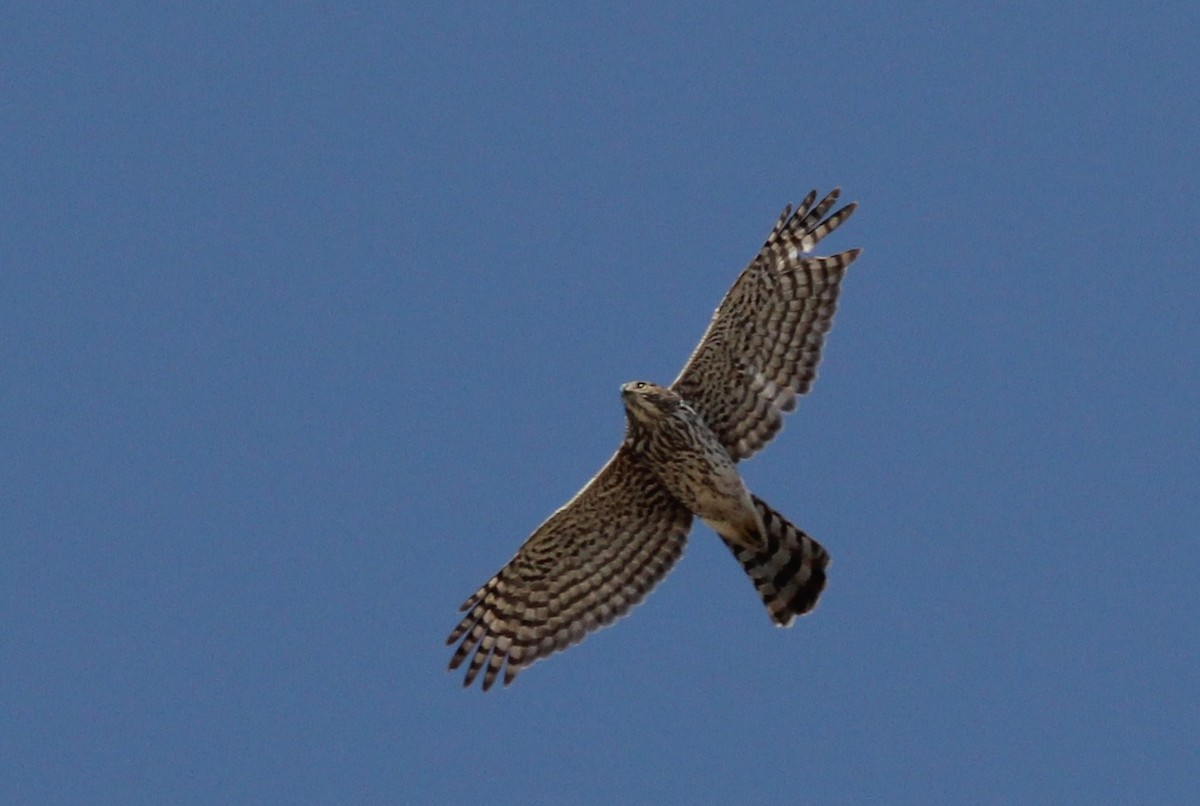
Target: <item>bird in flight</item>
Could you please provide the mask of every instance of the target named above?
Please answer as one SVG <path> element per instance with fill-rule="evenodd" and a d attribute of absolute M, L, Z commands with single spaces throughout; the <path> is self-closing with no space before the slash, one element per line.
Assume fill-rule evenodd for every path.
<path fill-rule="evenodd" d="M 505 686 L 534 661 L 566 648 L 627 612 L 665 576 L 682 553 L 694 516 L 709 525 L 727 545 L 754 584 L 774 623 L 783 627 L 813 609 L 825 585 L 829 556 L 823 547 L 747 489 L 735 464 L 760 450 L 782 427 L 782 415 L 795 409 L 796 397 L 809 391 L 836 306 L 841 280 L 861 249 L 851 249 L 832 256 L 812 256 L 812 248 L 854 213 L 854 202 L 828 215 L 840 195 L 836 188 L 818 202 L 814 189 L 796 209 L 785 208 L 760 251 L 730 288 L 680 375 L 667 387 L 639 380 L 620 387 L 628 425 L 622 444 L 598 474 L 530 536 L 513 558 L 460 606 L 463 616 L 446 641 L 457 646 L 448 667 L 452 670 L 467 662 L 464 685 L 469 687 L 483 671 L 482 687 L 486 692 L 502 674 Z"/>

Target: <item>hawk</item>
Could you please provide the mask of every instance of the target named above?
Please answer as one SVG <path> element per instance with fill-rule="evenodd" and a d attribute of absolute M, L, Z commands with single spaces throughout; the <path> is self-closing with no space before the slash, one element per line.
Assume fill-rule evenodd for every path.
<path fill-rule="evenodd" d="M 852 249 L 827 257 L 809 255 L 814 246 L 846 220 L 857 207 L 853 202 L 828 215 L 841 191 L 835 189 L 818 202 L 814 189 L 795 210 L 786 206 L 762 248 L 726 294 L 695 351 L 669 388 L 638 380 L 620 387 L 628 426 L 621 446 L 594 478 L 532 534 L 506 566 L 461 605 L 464 615 L 446 641 L 458 645 L 448 666 L 452 671 L 469 659 L 463 685 L 468 686 L 483 672 L 482 688 L 487 691 L 502 674 L 505 686 L 534 661 L 566 648 L 626 613 L 665 576 L 682 553 L 694 516 L 709 525 L 726 544 L 752 580 L 774 623 L 783 627 L 813 609 L 825 585 L 829 556 L 823 547 L 747 489 L 735 464 L 760 450 L 782 427 L 782 415 L 795 409 L 797 395 L 808 392 L 835 309 L 842 277 L 861 250 Z"/>

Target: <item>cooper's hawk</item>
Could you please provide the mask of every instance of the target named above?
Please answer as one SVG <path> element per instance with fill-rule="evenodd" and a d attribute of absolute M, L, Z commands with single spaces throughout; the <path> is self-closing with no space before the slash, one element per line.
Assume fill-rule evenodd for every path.
<path fill-rule="evenodd" d="M 460 642 L 448 666 L 454 670 L 469 658 L 464 685 L 469 686 L 483 669 L 483 690 L 490 689 L 503 668 L 505 686 L 530 663 L 569 646 L 628 611 L 663 578 L 681 554 L 694 515 L 716 531 L 748 573 L 776 625 L 785 626 L 814 607 L 824 587 L 828 554 L 820 545 L 747 490 L 735 466 L 764 446 L 782 426 L 782 414 L 795 408 L 796 395 L 808 392 L 831 323 L 842 277 L 861 250 L 852 249 L 827 258 L 806 254 L 851 215 L 857 205 L 851 203 L 825 218 L 840 193 L 836 188 L 817 204 L 814 190 L 795 211 L 786 207 L 761 250 L 728 291 L 693 355 L 670 388 L 639 381 L 621 386 L 627 418 L 626 439 L 604 468 L 572 499 L 541 525 L 503 568 L 460 607 L 466 613 L 446 642 Z"/>

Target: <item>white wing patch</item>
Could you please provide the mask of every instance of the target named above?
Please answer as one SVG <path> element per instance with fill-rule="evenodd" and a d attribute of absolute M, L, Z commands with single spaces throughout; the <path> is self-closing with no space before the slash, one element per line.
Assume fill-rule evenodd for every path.
<path fill-rule="evenodd" d="M 783 411 L 791 411 L 796 396 L 793 390 L 785 386 L 781 387 L 774 381 L 768 378 L 759 369 L 754 369 L 750 387 L 750 391 L 772 407 L 776 414 Z"/>
<path fill-rule="evenodd" d="M 750 380 L 748 390 L 754 401 L 752 405 L 754 417 L 750 420 L 758 423 L 767 422 L 778 422 L 782 412 L 789 412 L 795 407 L 796 393 L 790 387 L 782 386 L 769 378 L 758 368 L 749 367 Z M 744 455 L 750 455 L 761 443 L 763 435 L 754 430 L 750 430 L 738 436 L 736 450 Z"/>

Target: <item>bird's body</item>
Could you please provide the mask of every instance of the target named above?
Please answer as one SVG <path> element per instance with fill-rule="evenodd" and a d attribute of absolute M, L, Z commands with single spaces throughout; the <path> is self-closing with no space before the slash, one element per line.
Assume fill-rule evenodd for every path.
<path fill-rule="evenodd" d="M 502 673 L 506 685 L 528 664 L 570 645 L 622 615 L 664 577 L 682 552 L 694 516 L 703 520 L 723 539 L 754 583 L 773 621 L 783 627 L 813 608 L 824 587 L 828 555 L 820 545 L 747 489 L 735 464 L 759 450 L 782 426 L 782 414 L 795 408 L 796 396 L 809 390 L 833 314 L 842 275 L 861 250 L 853 249 L 827 258 L 807 255 L 813 246 L 853 213 L 853 203 L 825 218 L 838 196 L 836 189 L 815 205 L 814 190 L 794 213 L 787 207 L 761 250 L 729 290 L 679 377 L 668 388 L 641 381 L 624 384 L 621 391 L 627 415 L 626 439 L 604 468 L 574 497 L 533 533 L 509 563 L 461 606 L 465 614 L 447 640 L 459 644 L 449 665 L 452 670 L 470 658 L 464 683 L 469 686 L 484 668 L 483 689 L 488 689 Z"/>
<path fill-rule="evenodd" d="M 728 542 L 745 548 L 758 549 L 765 547 L 764 525 L 732 458 L 702 417 L 674 391 L 648 382 L 638 381 L 622 385 L 622 398 L 626 408 L 628 423 L 625 445 L 639 457 L 672 495 Z"/>

